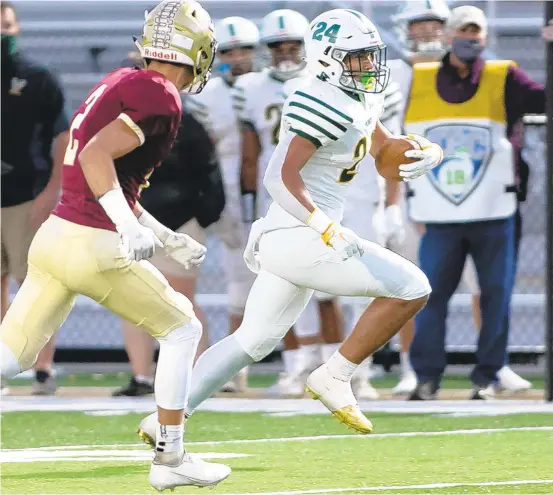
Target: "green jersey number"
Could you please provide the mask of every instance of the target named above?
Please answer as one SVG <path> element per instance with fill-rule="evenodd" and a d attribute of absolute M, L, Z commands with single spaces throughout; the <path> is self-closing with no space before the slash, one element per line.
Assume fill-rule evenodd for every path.
<path fill-rule="evenodd" d="M 270 122 L 271 128 L 271 143 L 276 146 L 278 144 L 282 112 L 283 104 L 273 104 L 268 106 L 265 110 L 265 119 Z"/>
<path fill-rule="evenodd" d="M 339 177 L 338 182 L 343 184 L 351 181 L 358 172 L 359 163 L 363 160 L 367 153 L 367 139 L 364 135 L 358 142 L 355 148 L 353 156 L 355 163 L 350 167 L 342 170 Z"/>
<path fill-rule="evenodd" d="M 323 36 L 327 37 L 330 43 L 336 43 L 336 37 L 339 31 L 341 26 L 337 24 L 334 24 L 327 29 L 327 23 L 323 22 L 319 22 L 316 26 L 316 28 L 313 34 L 312 39 L 322 41 Z"/>

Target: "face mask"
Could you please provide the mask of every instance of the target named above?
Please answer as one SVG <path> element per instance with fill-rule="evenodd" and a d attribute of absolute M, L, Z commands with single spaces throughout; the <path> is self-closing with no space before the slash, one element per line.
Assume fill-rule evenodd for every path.
<path fill-rule="evenodd" d="M 5 34 L 1 34 L 1 52 L 2 56 L 13 56 L 16 51 L 16 46 L 17 36 L 13 35 Z"/>
<path fill-rule="evenodd" d="M 485 46 L 477 40 L 468 39 L 460 38 L 453 38 L 452 45 L 452 51 L 462 62 L 469 63 L 474 62 L 483 51 Z"/>

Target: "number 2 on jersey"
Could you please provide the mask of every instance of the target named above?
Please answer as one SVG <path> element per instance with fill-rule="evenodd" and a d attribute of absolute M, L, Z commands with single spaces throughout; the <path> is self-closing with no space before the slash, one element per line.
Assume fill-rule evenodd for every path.
<path fill-rule="evenodd" d="M 367 139 L 364 135 L 357 143 L 355 148 L 353 157 L 356 161 L 351 167 L 343 169 L 340 174 L 338 181 L 340 183 L 349 183 L 354 177 L 358 172 L 359 163 L 363 160 L 367 153 Z"/>
<path fill-rule="evenodd" d="M 271 143 L 276 146 L 279 141 L 279 137 L 280 127 L 282 112 L 282 104 L 272 104 L 267 107 L 265 111 L 265 119 L 271 123 Z"/>
<path fill-rule="evenodd" d="M 70 130 L 70 136 L 68 145 L 64 156 L 63 165 L 73 167 L 79 145 L 78 140 L 74 138 L 74 131 L 78 129 L 93 106 L 108 86 L 104 84 L 96 89 L 93 93 L 91 93 L 85 102 L 86 106 L 84 112 L 77 114 L 74 118 Z"/>

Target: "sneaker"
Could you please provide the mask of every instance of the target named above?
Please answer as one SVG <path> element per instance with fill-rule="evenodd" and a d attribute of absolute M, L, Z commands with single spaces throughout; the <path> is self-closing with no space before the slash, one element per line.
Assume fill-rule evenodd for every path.
<path fill-rule="evenodd" d="M 246 367 L 241 370 L 229 381 L 221 388 L 221 392 L 228 393 L 243 393 L 247 391 L 248 387 L 248 368 Z"/>
<path fill-rule="evenodd" d="M 416 374 L 412 371 L 401 373 L 400 380 L 396 386 L 392 390 L 392 395 L 408 395 L 413 393 L 416 388 L 417 384 L 417 379 Z"/>
<path fill-rule="evenodd" d="M 352 390 L 351 383 L 334 378 L 328 371 L 326 365 L 322 365 L 309 375 L 306 386 L 306 391 L 316 400 L 320 400 L 336 419 L 350 428 L 364 434 L 372 433 L 373 429 L 373 425 L 364 415 L 361 411 Z"/>
<path fill-rule="evenodd" d="M 366 377 L 360 376 L 356 377 L 355 372 L 352 378 L 351 385 L 353 392 L 357 400 L 376 400 L 379 398 L 379 394 Z"/>
<path fill-rule="evenodd" d="M 406 400 L 411 401 L 417 401 L 432 400 L 436 400 L 439 388 L 437 384 L 430 381 L 426 381 L 428 382 L 418 383 L 413 391 Z"/>
<path fill-rule="evenodd" d="M 114 397 L 137 397 L 150 395 L 154 393 L 154 388 L 153 384 L 142 382 L 138 382 L 133 376 L 128 385 L 115 391 L 112 395 Z"/>
<path fill-rule="evenodd" d="M 493 400 L 495 397 L 495 391 L 494 386 L 490 384 L 486 387 L 481 387 L 474 384 L 472 394 L 469 400 Z"/>
<path fill-rule="evenodd" d="M 152 462 L 149 477 L 149 481 L 152 487 L 159 491 L 167 489 L 173 489 L 180 486 L 213 487 L 228 477 L 231 472 L 231 468 L 227 465 L 206 462 L 194 456 L 185 453 L 182 461 L 178 466 L 173 466 Z"/>
<path fill-rule="evenodd" d="M 497 374 L 498 382 L 499 380 L 498 387 L 499 390 L 505 390 L 511 392 L 521 392 L 529 390 L 532 386 L 531 382 L 523 378 L 516 373 L 508 366 L 503 366 Z"/>
<path fill-rule="evenodd" d="M 49 373 L 45 371 L 36 371 L 36 380 L 33 382 L 31 394 L 38 396 L 48 396 L 55 395 L 57 388 L 56 380 L 54 376 Z"/>
<path fill-rule="evenodd" d="M 9 395 L 10 391 L 8 386 L 8 382 L 7 379 L 1 378 L 0 389 L 0 396 L 4 396 Z"/>

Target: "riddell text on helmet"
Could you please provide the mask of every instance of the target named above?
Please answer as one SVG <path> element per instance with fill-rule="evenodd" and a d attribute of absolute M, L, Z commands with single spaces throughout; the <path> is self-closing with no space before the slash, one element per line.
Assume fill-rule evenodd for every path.
<path fill-rule="evenodd" d="M 147 57 L 154 57 L 160 59 L 177 61 L 177 55 L 174 53 L 165 53 L 160 51 L 154 50 L 148 49 L 150 48 L 145 48 L 144 52 L 144 56 Z"/>

